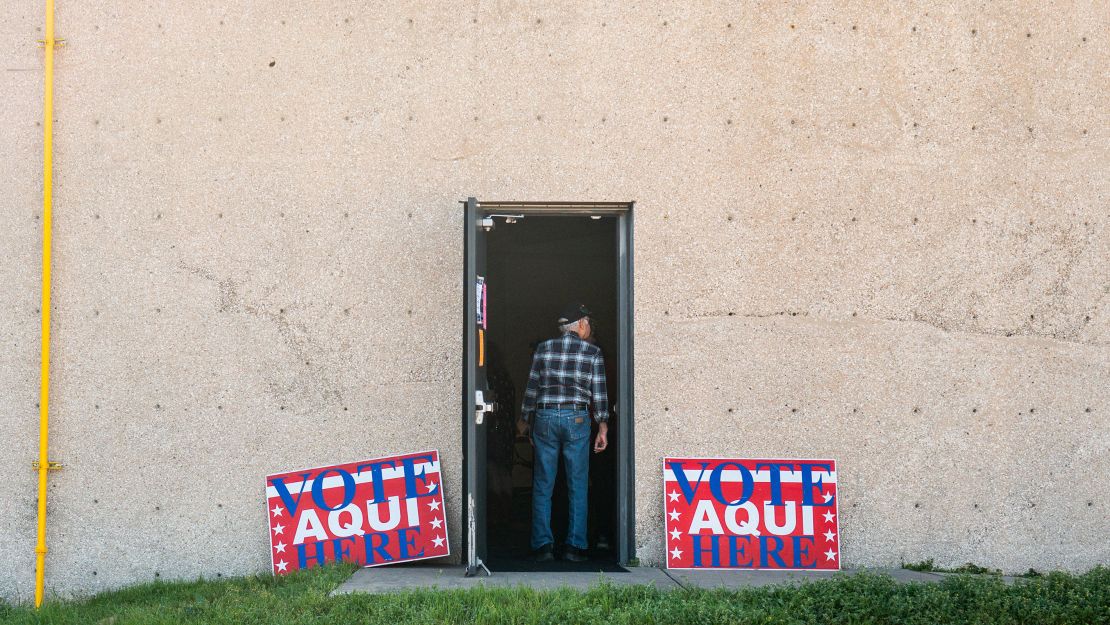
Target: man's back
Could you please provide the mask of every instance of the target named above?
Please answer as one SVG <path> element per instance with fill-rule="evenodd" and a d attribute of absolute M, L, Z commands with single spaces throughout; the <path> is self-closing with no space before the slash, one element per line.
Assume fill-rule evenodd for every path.
<path fill-rule="evenodd" d="M 528 414 L 535 409 L 537 403 L 591 403 L 596 420 L 607 419 L 608 405 L 603 354 L 597 345 L 584 340 L 571 331 L 560 336 L 543 342 L 538 346 L 534 356 L 524 400 L 523 414 Z"/>

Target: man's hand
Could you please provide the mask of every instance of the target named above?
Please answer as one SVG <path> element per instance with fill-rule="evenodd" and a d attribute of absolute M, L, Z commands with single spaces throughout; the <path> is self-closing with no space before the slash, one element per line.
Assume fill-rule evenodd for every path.
<path fill-rule="evenodd" d="M 517 420 L 517 438 L 528 438 L 529 423 L 522 419 Z"/>
<path fill-rule="evenodd" d="M 599 430 L 594 445 L 593 449 L 596 454 L 607 449 L 607 439 L 608 423 L 603 421 L 599 425 Z"/>

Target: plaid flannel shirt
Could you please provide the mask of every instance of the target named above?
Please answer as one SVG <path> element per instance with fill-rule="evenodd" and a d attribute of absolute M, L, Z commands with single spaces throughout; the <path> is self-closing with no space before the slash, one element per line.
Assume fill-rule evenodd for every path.
<path fill-rule="evenodd" d="M 575 402 L 592 404 L 594 419 L 599 422 L 607 422 L 609 409 L 603 356 L 599 347 L 582 339 L 575 332 L 567 332 L 558 338 L 547 340 L 538 346 L 533 359 L 522 408 L 522 420 L 531 421 L 538 403 L 570 403 Z"/>

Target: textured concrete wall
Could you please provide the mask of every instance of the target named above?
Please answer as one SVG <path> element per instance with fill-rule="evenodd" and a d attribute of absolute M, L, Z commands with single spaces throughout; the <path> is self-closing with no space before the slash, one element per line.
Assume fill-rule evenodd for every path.
<path fill-rule="evenodd" d="M 1094 481 L 1110 476 L 1110 237 L 1107 232 L 1110 191 L 1110 15 L 1104 2 L 1036 3 L 649 3 L 627 8 L 586 3 L 195 3 L 59 2 L 57 104 L 52 456 L 67 467 L 51 477 L 48 584 L 59 592 L 93 591 L 142 579 L 264 571 L 267 561 L 261 492 L 265 472 L 430 447 L 443 451 L 452 537 L 460 538 L 458 409 L 461 224 L 458 198 L 636 200 L 638 553 L 646 563 L 662 559 L 659 458 L 665 454 L 820 455 L 840 460 L 845 565 L 887 564 L 932 557 L 942 564 L 1081 569 L 1110 559 L 1104 528 L 1109 505 Z M 27 597 L 32 582 L 36 429 L 41 160 L 41 11 L 38 1 L 3 0 L 0 203 L 0 336 L 0 526 L 0 595 Z"/>

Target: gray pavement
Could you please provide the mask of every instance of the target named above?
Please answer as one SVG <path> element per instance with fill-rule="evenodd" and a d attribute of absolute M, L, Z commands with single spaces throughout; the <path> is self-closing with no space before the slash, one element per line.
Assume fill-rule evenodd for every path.
<path fill-rule="evenodd" d="M 883 569 L 856 569 L 840 571 L 783 571 L 723 570 L 668 570 L 667 574 L 682 587 L 715 588 L 735 589 L 785 584 L 793 584 L 831 578 L 838 575 L 852 575 L 866 572 L 887 575 L 900 582 L 935 582 L 942 579 L 938 574 L 924 573 L 897 568 L 885 568 Z"/>
<path fill-rule="evenodd" d="M 495 572 L 489 577 L 483 572 L 480 576 L 463 577 L 464 566 L 458 565 L 450 566 L 402 565 L 359 569 L 344 583 L 335 590 L 334 594 L 357 592 L 380 593 L 416 589 L 464 589 L 478 586 L 497 587 L 509 587 L 522 586 L 538 589 L 556 589 L 565 587 L 584 590 L 604 582 L 615 585 L 653 585 L 661 589 L 674 589 L 680 586 L 662 570 L 648 567 L 634 567 L 625 572 L 608 573 L 596 572 Z"/>
<path fill-rule="evenodd" d="M 630 567 L 627 572 L 558 572 L 496 572 L 491 576 L 464 577 L 462 565 L 444 566 L 414 564 L 360 569 L 335 590 L 334 595 L 356 592 L 379 593 L 418 589 L 462 589 L 480 586 L 493 587 L 511 587 L 522 586 L 537 589 L 570 588 L 584 590 L 604 582 L 614 585 L 650 585 L 663 590 L 686 588 L 717 588 L 736 589 L 781 584 L 792 584 L 810 580 L 826 579 L 839 574 L 849 575 L 867 572 L 887 575 L 901 582 L 935 582 L 944 578 L 943 574 L 918 572 L 902 569 L 856 569 L 840 572 L 814 571 L 745 571 L 665 570 L 649 567 Z"/>

